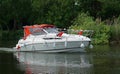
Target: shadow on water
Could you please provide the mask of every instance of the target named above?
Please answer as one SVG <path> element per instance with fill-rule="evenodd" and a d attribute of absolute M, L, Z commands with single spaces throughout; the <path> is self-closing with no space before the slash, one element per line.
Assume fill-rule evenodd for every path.
<path fill-rule="evenodd" d="M 23 73 L 25 72 L 21 71 L 20 70 L 18 67 L 18 62 L 14 56 L 13 57 L 13 53 L 1 52 L 0 53 L 0 74 L 25 74 Z"/>
<path fill-rule="evenodd" d="M 112 45 L 110 46 L 106 45 L 103 45 L 99 46 L 95 46 L 94 49 L 92 49 L 90 53 L 93 57 L 94 72 L 94 74 L 120 74 L 120 48 L 119 50 L 120 46 L 118 45 Z"/>
<path fill-rule="evenodd" d="M 104 54 L 98 53 L 100 54 L 92 53 L 47 53 L 29 52 L 20 52 L 12 53 L 4 52 L 0 52 L 0 74 L 120 74 L 120 54 L 116 54 L 116 52 L 114 53 Z"/>

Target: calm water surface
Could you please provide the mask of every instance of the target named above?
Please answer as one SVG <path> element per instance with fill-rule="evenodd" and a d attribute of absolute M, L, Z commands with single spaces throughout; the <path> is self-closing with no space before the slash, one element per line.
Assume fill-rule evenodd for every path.
<path fill-rule="evenodd" d="M 0 74 L 120 74 L 120 52 L 119 50 L 120 46 L 96 46 L 92 49 L 92 52 L 86 53 L 46 53 L 28 52 L 18 52 L 14 53 L 8 52 L 4 52 L 0 51 Z M 95 51 L 93 50 L 98 50 L 100 51 Z M 2 47 L 0 48 L 1 50 L 2 48 Z M 9 51 L 9 48 L 8 49 Z M 105 51 L 102 51 L 103 50 Z"/>

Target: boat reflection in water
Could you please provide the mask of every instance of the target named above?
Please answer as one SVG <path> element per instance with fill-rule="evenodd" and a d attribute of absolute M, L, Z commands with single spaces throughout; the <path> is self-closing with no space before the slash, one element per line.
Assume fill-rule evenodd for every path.
<path fill-rule="evenodd" d="M 93 74 L 92 70 L 93 70 L 92 60 L 92 56 L 88 55 L 87 55 L 84 53 L 46 53 L 30 52 L 16 52 L 15 55 L 18 60 L 20 65 L 20 69 L 25 71 L 25 74 Z"/>

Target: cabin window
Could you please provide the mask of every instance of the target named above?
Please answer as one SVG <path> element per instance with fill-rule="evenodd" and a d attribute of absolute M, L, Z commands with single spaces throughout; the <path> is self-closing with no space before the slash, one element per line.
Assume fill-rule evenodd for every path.
<path fill-rule="evenodd" d="M 45 28 L 45 30 L 49 33 L 58 33 L 58 30 L 55 28 Z"/>
<path fill-rule="evenodd" d="M 39 28 L 33 28 L 30 30 L 33 35 L 43 35 L 47 33 L 43 30 L 44 29 Z"/>

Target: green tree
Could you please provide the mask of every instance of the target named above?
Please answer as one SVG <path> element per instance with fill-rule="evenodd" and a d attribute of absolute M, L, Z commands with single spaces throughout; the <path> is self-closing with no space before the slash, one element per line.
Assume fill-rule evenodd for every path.
<path fill-rule="evenodd" d="M 12 29 L 16 29 L 17 26 L 21 24 L 21 21 L 22 23 L 25 19 L 27 23 L 27 21 L 28 21 L 30 13 L 31 13 L 31 4 L 30 0 L 16 0 L 18 1 L 14 0 L 5 0 L 1 1 L 1 2 L 0 6 L 1 4 L 0 9 L 1 9 L 0 12 L 1 16 L 0 14 L 0 22 L 1 20 L 3 25 L 4 24 L 8 25 L 8 27 Z"/>
<path fill-rule="evenodd" d="M 79 1 L 79 7 L 81 10 L 81 11 L 86 13 L 87 12 L 92 16 L 97 18 L 98 17 L 100 16 L 100 13 L 102 9 L 102 2 L 98 0 L 76 0 Z"/>
<path fill-rule="evenodd" d="M 54 24 L 58 26 L 58 27 L 65 28 L 71 25 L 72 22 L 71 22 L 77 15 L 77 7 L 75 5 L 75 1 L 73 0 L 49 0 L 43 1 L 39 0 L 35 0 L 34 2 L 33 0 L 33 9 L 37 17 L 35 18 L 38 20 L 35 20 L 35 23 L 45 23 Z M 37 6 L 36 4 L 37 2 Z"/>
<path fill-rule="evenodd" d="M 98 0 L 102 2 L 102 9 L 100 13 L 100 14 L 103 20 L 104 19 L 109 19 L 114 17 L 118 17 L 120 14 L 120 1 L 118 0 Z"/>

